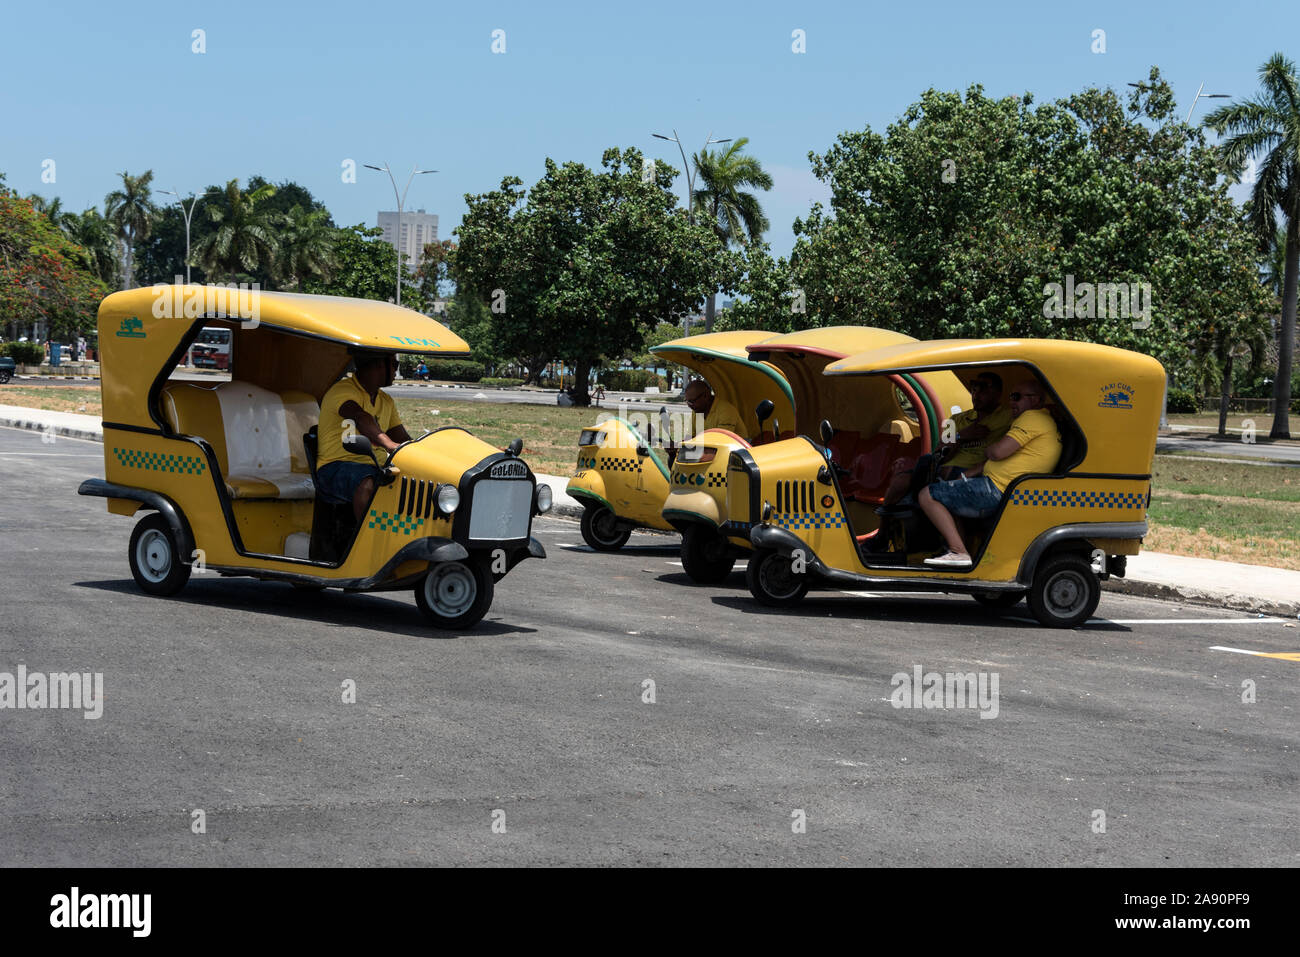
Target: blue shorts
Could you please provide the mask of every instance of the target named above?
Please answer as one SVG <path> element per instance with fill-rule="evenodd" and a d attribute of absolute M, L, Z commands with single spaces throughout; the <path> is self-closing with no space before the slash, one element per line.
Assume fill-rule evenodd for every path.
<path fill-rule="evenodd" d="M 977 518 L 983 517 L 995 511 L 1001 502 L 1002 494 L 990 479 L 983 475 L 972 478 L 961 477 L 950 481 L 935 482 L 928 487 L 932 498 L 944 506 L 953 514 L 964 517 Z"/>
<path fill-rule="evenodd" d="M 370 477 L 378 478 L 381 473 L 375 466 L 352 462 L 331 462 L 319 467 L 317 471 L 318 485 L 317 492 L 328 500 L 333 499 L 351 504 L 356 489 L 365 478 Z"/>

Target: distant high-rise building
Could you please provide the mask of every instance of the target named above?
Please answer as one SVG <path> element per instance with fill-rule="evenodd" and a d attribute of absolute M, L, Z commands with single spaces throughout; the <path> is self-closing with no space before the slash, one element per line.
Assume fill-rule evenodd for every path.
<path fill-rule="evenodd" d="M 425 245 L 437 242 L 438 218 L 437 214 L 427 214 L 423 208 L 416 211 L 403 211 L 401 215 L 400 237 L 398 233 L 398 213 L 394 211 L 378 211 L 378 225 L 383 231 L 383 239 L 407 257 L 406 264 L 408 272 L 413 272 L 421 262 Z"/>

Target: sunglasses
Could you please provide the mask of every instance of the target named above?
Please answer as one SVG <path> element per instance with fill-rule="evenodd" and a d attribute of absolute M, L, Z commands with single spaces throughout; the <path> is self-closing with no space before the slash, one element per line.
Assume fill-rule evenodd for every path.
<path fill-rule="evenodd" d="M 1023 398 L 1038 396 L 1040 393 L 1025 392 L 1027 393 L 1017 392 L 1012 392 L 1009 397 L 1013 401 L 1018 401 Z"/>

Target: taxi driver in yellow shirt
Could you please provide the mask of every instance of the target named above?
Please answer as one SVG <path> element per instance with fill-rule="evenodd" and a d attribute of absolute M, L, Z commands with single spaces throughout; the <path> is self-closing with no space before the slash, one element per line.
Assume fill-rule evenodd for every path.
<path fill-rule="evenodd" d="M 952 515 L 982 517 L 996 510 L 1006 489 L 1016 478 L 1029 473 L 1050 472 L 1056 468 L 1062 451 L 1062 442 L 1055 420 L 1043 407 L 1045 398 L 1042 386 L 1034 379 L 1023 379 L 1009 397 L 1010 408 L 1014 418 L 1006 435 L 988 445 L 984 451 L 985 461 L 966 469 L 957 479 L 936 482 L 921 491 L 919 501 L 923 511 L 943 537 L 949 549 L 945 554 L 924 560 L 927 565 L 940 567 L 969 566 L 972 561 Z"/>
<path fill-rule="evenodd" d="M 731 432 L 742 438 L 746 438 L 740 415 L 733 405 L 717 397 L 703 380 L 695 379 L 687 385 L 683 392 L 683 398 L 693 414 L 704 416 L 703 426 L 699 431 L 710 429 L 723 429 Z"/>
<path fill-rule="evenodd" d="M 376 453 L 391 452 L 411 438 L 399 419 L 395 402 L 383 389 L 393 383 L 397 369 L 397 356 L 391 353 L 360 351 L 355 354 L 355 372 L 336 382 L 322 397 L 318 433 L 317 476 L 319 483 L 318 493 L 337 500 L 351 503 L 356 520 L 360 522 L 376 489 L 381 473 L 370 457 L 349 453 L 342 445 L 345 432 L 363 435 L 369 439 Z"/>

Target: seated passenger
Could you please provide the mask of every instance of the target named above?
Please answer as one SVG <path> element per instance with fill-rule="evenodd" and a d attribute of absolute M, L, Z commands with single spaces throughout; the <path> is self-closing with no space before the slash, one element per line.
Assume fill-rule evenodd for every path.
<path fill-rule="evenodd" d="M 963 471 L 958 479 L 937 482 L 922 490 L 918 500 L 924 512 L 943 537 L 948 547 L 947 553 L 926 560 L 927 565 L 944 567 L 970 565 L 971 557 L 952 516 L 983 517 L 997 508 L 1006 489 L 1016 478 L 1029 473 L 1051 472 L 1058 464 L 1062 449 L 1061 437 L 1055 420 L 1043 407 L 1045 398 L 1041 387 L 1034 379 L 1024 379 L 1009 396 L 1011 411 L 1015 417 L 1007 434 L 985 448 L 983 461 Z"/>
<path fill-rule="evenodd" d="M 395 450 L 401 443 L 410 440 L 408 432 L 400 422 L 394 400 L 381 388 L 392 385 L 397 369 L 396 354 L 360 350 L 355 355 L 355 372 L 335 383 L 322 397 L 318 430 L 317 475 L 321 491 L 336 498 L 351 502 L 356 520 L 360 522 L 373 495 L 381 472 L 369 457 L 351 454 L 342 445 L 345 432 L 367 436 L 377 454 Z"/>
<path fill-rule="evenodd" d="M 713 428 L 724 429 L 747 439 L 740 415 L 734 406 L 724 400 L 719 399 L 702 379 L 695 379 L 686 386 L 683 393 L 683 398 L 693 414 L 704 416 L 702 431 Z"/>
<path fill-rule="evenodd" d="M 969 384 L 973 408 L 953 417 L 952 421 L 956 431 L 954 442 L 942 444 L 937 454 L 940 458 L 939 478 L 955 479 L 966 469 L 983 463 L 985 447 L 1003 437 L 1011 426 L 1012 412 L 1002 405 L 1002 378 L 994 372 L 982 372 Z M 904 498 L 910 485 L 914 469 L 904 468 L 905 460 L 901 459 L 895 463 L 895 473 L 884 496 L 883 504 L 891 505 Z M 916 468 L 929 469 L 928 456 L 922 456 L 916 463 Z"/>

